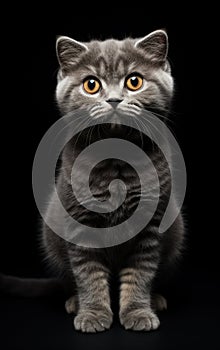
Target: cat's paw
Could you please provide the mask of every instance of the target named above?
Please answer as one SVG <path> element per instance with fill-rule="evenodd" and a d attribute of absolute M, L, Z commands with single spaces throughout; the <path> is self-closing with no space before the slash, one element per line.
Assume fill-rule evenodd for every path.
<path fill-rule="evenodd" d="M 153 294 L 151 298 L 151 305 L 153 309 L 153 310 L 160 311 L 167 310 L 167 301 L 162 295 L 158 294 Z"/>
<path fill-rule="evenodd" d="M 157 315 L 150 310 L 137 309 L 137 310 L 128 311 L 127 313 L 121 313 L 120 317 L 120 321 L 123 326 L 124 326 L 126 330 L 142 331 L 146 331 L 155 330 L 159 327 L 160 323 L 159 319 L 158 319 Z"/>
<path fill-rule="evenodd" d="M 76 313 L 76 309 L 77 301 L 76 296 L 73 296 L 69 298 L 65 303 L 65 307 L 66 311 L 68 314 L 75 313 Z"/>
<path fill-rule="evenodd" d="M 98 311 L 94 310 L 84 310 L 83 312 L 79 312 L 79 314 L 75 317 L 74 321 L 74 325 L 75 329 L 83 332 L 90 333 L 100 332 L 110 328 L 113 319 L 112 314 L 111 312 L 106 313 L 106 311 L 102 311 L 102 310 Z"/>

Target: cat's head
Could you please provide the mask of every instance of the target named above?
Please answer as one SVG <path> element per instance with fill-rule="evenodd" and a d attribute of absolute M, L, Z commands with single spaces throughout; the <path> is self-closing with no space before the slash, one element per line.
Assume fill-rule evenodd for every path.
<path fill-rule="evenodd" d="M 56 96 L 59 108 L 63 114 L 79 108 L 87 109 L 92 117 L 97 118 L 115 109 L 123 112 L 136 113 L 138 109 L 143 108 L 166 110 L 170 103 L 173 93 L 173 79 L 171 75 L 170 66 L 167 60 L 168 42 L 168 38 L 166 32 L 162 30 L 157 30 L 140 39 L 133 39 L 129 38 L 120 41 L 112 39 L 101 41 L 92 41 L 88 43 L 82 43 L 68 37 L 62 36 L 57 39 L 57 55 L 60 67 L 56 92 Z"/>

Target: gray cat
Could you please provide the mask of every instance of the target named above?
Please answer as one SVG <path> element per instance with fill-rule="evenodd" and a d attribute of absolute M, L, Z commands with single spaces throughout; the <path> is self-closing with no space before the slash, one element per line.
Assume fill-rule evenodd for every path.
<path fill-rule="evenodd" d="M 106 200 L 108 184 L 115 178 L 123 179 L 127 187 L 127 196 L 120 208 L 109 215 L 89 213 L 74 197 L 70 184 L 72 166 L 75 158 L 88 142 L 93 142 L 99 138 L 116 137 L 120 136 L 141 146 L 149 155 L 157 171 L 161 185 L 160 200 L 154 216 L 148 225 L 136 236 L 123 244 L 107 248 L 87 248 L 69 243 L 58 236 L 44 223 L 42 242 L 47 257 L 59 270 L 71 295 L 65 303 L 67 313 L 76 313 L 74 320 L 75 329 L 84 332 L 92 332 L 103 331 L 110 328 L 113 318 L 111 307 L 109 284 L 111 276 L 118 276 L 120 285 L 119 308 L 120 323 L 127 329 L 138 331 L 142 330 L 147 331 L 157 329 L 160 323 L 155 311 L 166 309 L 167 305 L 166 298 L 154 292 L 161 276 L 172 269 L 181 253 L 184 236 L 184 227 L 181 214 L 163 236 L 159 234 L 158 229 L 169 198 L 171 186 L 170 175 L 167 162 L 159 149 L 145 138 L 141 143 L 139 135 L 127 127 L 116 128 L 107 123 L 105 128 L 94 131 L 89 141 L 87 137 L 89 128 L 79 136 L 73 138 L 65 147 L 62 154 L 61 164 L 57 180 L 57 191 L 64 206 L 72 216 L 82 223 L 96 227 L 107 227 L 115 225 L 127 218 L 137 206 L 140 193 L 140 184 L 131 166 L 115 159 L 105 160 L 91 175 L 92 193 L 99 193 L 99 200 Z M 173 81 L 169 64 L 167 60 L 168 42 L 167 34 L 162 30 L 158 30 L 141 39 L 94 41 L 82 43 L 67 37 L 59 37 L 57 41 L 57 54 L 60 67 L 56 92 L 57 102 L 62 115 L 73 111 L 86 110 L 90 118 L 100 118 L 114 111 L 131 114 L 143 109 L 151 111 L 160 118 L 165 118 L 169 110 L 173 94 Z M 55 222 L 58 216 L 52 199 L 47 209 L 47 215 L 54 216 Z M 79 181 L 77 185 L 83 188 L 84 174 L 82 169 L 78 175 Z"/>

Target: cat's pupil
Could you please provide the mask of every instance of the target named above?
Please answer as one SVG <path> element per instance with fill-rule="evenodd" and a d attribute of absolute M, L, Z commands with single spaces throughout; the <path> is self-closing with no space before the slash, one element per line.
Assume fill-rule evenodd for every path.
<path fill-rule="evenodd" d="M 90 90 L 94 90 L 95 86 L 96 85 L 95 80 L 91 79 L 91 81 L 90 79 L 88 83 L 88 87 Z"/>
<path fill-rule="evenodd" d="M 136 87 L 137 86 L 139 82 L 137 77 L 131 77 L 130 79 L 132 86 Z"/>

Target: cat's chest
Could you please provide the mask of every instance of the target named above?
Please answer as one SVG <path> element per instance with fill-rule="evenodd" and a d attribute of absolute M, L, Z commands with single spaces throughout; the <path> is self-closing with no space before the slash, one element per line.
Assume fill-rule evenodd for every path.
<path fill-rule="evenodd" d="M 138 201 L 140 197 L 140 193 L 144 194 L 149 193 L 157 186 L 157 178 L 155 175 L 154 170 L 150 167 L 141 167 L 138 161 L 136 163 L 136 167 L 143 170 L 139 171 L 122 160 L 109 159 L 101 162 L 93 167 L 86 161 L 80 164 L 80 166 L 75 170 L 74 179 L 74 186 L 78 194 L 78 199 L 81 203 L 92 200 L 94 198 L 99 201 L 101 206 L 108 202 L 110 211 L 117 207 L 122 203 L 124 208 L 129 206 L 127 204 L 133 204 Z"/>

